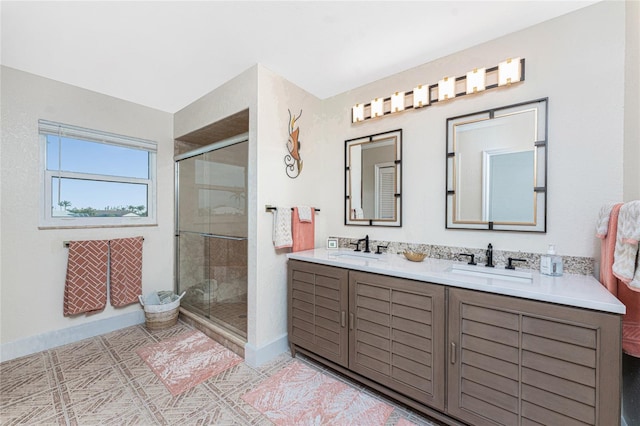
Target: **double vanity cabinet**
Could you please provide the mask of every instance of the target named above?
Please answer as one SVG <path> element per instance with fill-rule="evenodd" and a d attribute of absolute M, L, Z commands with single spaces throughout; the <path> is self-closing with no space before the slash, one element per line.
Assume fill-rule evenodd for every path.
<path fill-rule="evenodd" d="M 317 250 L 289 255 L 288 272 L 288 336 L 293 356 L 298 351 L 403 403 L 449 424 L 492 425 L 615 425 L 620 423 L 621 317 L 625 307 L 606 292 L 588 295 L 580 286 L 578 307 L 538 300 L 553 296 L 565 300 L 550 287 L 562 285 L 562 278 L 537 277 L 529 283 L 460 276 L 446 272 L 448 263 L 441 261 L 413 264 L 393 254 L 373 261 L 332 257 L 331 251 Z M 518 294 L 518 285 L 553 294 L 535 299 L 497 293 Z"/>

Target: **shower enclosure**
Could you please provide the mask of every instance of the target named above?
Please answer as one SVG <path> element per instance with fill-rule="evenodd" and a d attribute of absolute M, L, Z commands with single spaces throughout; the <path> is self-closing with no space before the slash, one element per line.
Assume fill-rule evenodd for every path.
<path fill-rule="evenodd" d="M 245 134 L 208 145 L 175 157 L 176 187 L 176 272 L 178 294 L 185 293 L 180 306 L 203 317 L 246 340 L 247 324 L 247 188 L 248 138 Z"/>

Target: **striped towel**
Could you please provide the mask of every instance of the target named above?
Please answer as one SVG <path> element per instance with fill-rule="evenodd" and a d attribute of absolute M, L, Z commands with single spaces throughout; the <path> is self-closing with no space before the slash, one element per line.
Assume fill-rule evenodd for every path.
<path fill-rule="evenodd" d="M 312 216 L 314 212 L 314 208 L 307 206 L 297 206 L 297 211 L 300 222 L 311 222 L 312 220 Z"/>
<path fill-rule="evenodd" d="M 607 235 L 611 213 L 616 203 L 610 203 L 603 206 L 602 207 L 599 213 L 598 219 L 596 225 L 596 238 L 604 239 Z"/>
<path fill-rule="evenodd" d="M 293 243 L 291 224 L 292 216 L 292 212 L 290 207 L 278 207 L 274 210 L 273 233 L 273 242 L 276 249 L 292 247 Z"/>
<path fill-rule="evenodd" d="M 623 204 L 619 212 L 617 236 L 614 255 L 613 274 L 622 281 L 636 291 L 640 291 L 640 268 L 638 264 L 640 233 L 640 199 Z"/>
<path fill-rule="evenodd" d="M 119 307 L 138 302 L 138 296 L 142 294 L 142 259 L 143 237 L 126 238 L 110 240 L 110 302 L 112 306 Z"/>
<path fill-rule="evenodd" d="M 600 280 L 603 285 L 626 306 L 626 313 L 622 318 L 622 350 L 629 355 L 636 357 L 640 357 L 640 292 L 636 291 L 630 286 L 625 284 L 614 275 L 612 267 L 614 263 L 614 253 L 617 249 L 618 243 L 620 236 L 618 229 L 619 219 L 622 203 L 615 205 L 611 210 L 610 219 L 608 222 L 608 229 L 602 241 L 601 248 L 601 259 Z"/>
<path fill-rule="evenodd" d="M 63 313 L 65 317 L 82 313 L 98 311 L 105 308 L 107 297 L 107 268 L 109 244 L 107 240 L 94 240 L 90 241 L 70 241 L 69 246 L 68 262 L 64 294 L 64 302 Z"/>

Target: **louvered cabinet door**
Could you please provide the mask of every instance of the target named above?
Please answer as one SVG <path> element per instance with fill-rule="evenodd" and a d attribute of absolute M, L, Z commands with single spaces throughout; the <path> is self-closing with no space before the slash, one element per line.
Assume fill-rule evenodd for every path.
<path fill-rule="evenodd" d="M 449 289 L 449 354 L 448 413 L 474 425 L 615 425 L 620 423 L 620 316 L 545 303 L 458 289 Z"/>
<path fill-rule="evenodd" d="M 444 325 L 445 315 L 443 286 L 373 274 L 351 271 L 349 275 L 350 327 L 349 343 L 350 349 L 349 368 L 363 376 L 424 404 L 442 410 L 444 406 Z"/>
<path fill-rule="evenodd" d="M 344 269 L 298 261 L 290 260 L 288 264 L 288 333 L 289 343 L 308 350 L 344 367 L 348 367 L 348 331 L 346 321 L 348 305 L 348 271 Z"/>

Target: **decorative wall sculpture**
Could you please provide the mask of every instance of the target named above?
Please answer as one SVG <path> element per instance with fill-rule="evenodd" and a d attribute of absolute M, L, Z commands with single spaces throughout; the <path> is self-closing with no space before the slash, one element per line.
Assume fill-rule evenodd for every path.
<path fill-rule="evenodd" d="M 300 155 L 299 127 L 295 127 L 297 120 L 302 116 L 302 109 L 298 116 L 292 115 L 289 109 L 289 136 L 287 144 L 287 148 L 290 154 L 285 155 L 284 160 L 286 167 L 286 172 L 287 176 L 293 179 L 299 176 L 303 166 L 303 162 Z"/>

